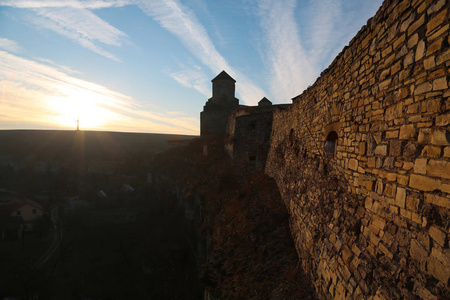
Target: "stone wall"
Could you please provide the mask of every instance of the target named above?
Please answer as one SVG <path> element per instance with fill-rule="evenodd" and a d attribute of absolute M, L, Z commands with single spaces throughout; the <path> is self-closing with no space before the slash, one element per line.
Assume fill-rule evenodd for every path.
<path fill-rule="evenodd" d="M 267 108 L 253 107 L 248 107 L 237 110 L 231 115 L 228 121 L 228 141 L 225 147 L 228 154 L 232 159 L 234 167 L 240 172 L 246 172 L 251 173 L 264 171 L 265 166 L 270 145 L 270 135 L 272 127 L 273 113 L 272 105 Z"/>
<path fill-rule="evenodd" d="M 290 213 L 291 229 L 303 267 L 311 276 L 318 294 L 323 298 L 412 299 L 450 299 L 450 258 L 449 239 L 450 213 L 450 108 L 449 69 L 450 63 L 449 0 L 386 0 L 376 14 L 308 90 L 297 96 L 289 109 L 274 114 L 271 146 L 266 170 L 276 181 Z"/>

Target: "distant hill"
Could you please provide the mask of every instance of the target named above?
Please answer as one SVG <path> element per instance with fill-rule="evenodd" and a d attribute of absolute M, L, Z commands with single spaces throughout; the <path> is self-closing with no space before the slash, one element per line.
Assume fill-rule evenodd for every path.
<path fill-rule="evenodd" d="M 172 145 L 176 145 L 197 137 L 196 136 L 160 134 L 89 131 L 38 130 L 0 130 L 0 159 L 11 159 L 20 160 L 28 158 L 50 160 L 66 160 L 68 157 L 82 154 L 85 159 L 122 159 L 125 157 L 136 154 L 151 154 L 162 151 L 168 148 Z"/>

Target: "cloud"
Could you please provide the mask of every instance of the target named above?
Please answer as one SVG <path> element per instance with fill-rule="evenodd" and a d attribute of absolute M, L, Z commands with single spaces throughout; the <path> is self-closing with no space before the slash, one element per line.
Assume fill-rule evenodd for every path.
<path fill-rule="evenodd" d="M 15 41 L 0 37 L 0 49 L 2 49 L 11 52 L 19 52 L 22 50 L 21 48 Z"/>
<path fill-rule="evenodd" d="M 67 74 L 60 68 L 17 56 L 0 50 L 0 125 L 9 123 L 33 125 L 39 127 L 74 128 L 76 118 L 80 115 L 80 122 L 84 129 L 97 129 L 109 130 L 172 133 L 197 134 L 199 128 L 197 119 L 177 114 L 168 114 L 148 111 L 131 97 L 92 82 L 86 81 Z"/>
<path fill-rule="evenodd" d="M 211 95 L 210 87 L 208 85 L 209 81 L 207 77 L 205 76 L 203 72 L 197 70 L 191 69 L 186 69 L 176 72 L 169 74 L 175 80 L 182 85 L 186 87 L 193 88 L 199 92 L 207 97 Z"/>
<path fill-rule="evenodd" d="M 255 103 L 264 96 L 264 91 L 247 78 L 242 74 L 232 68 L 221 54 L 217 50 L 204 27 L 190 10 L 175 0 L 156 0 L 154 1 L 140 1 L 139 6 L 143 12 L 150 16 L 159 23 L 163 27 L 178 37 L 188 50 L 192 54 L 215 74 L 224 70 L 237 80 L 239 85 L 237 90 L 244 103 Z M 187 83 L 186 76 L 180 81 Z M 180 76 L 176 76 L 179 80 L 180 80 Z"/>
<path fill-rule="evenodd" d="M 51 7 L 55 8 L 66 7 L 78 8 L 93 9 L 97 9 L 113 7 L 119 7 L 135 3 L 137 1 L 131 0 L 87 0 L 73 1 L 67 0 L 63 1 L 53 0 L 55 1 L 43 0 L 0 0 L 0 6 L 7 6 L 19 8 L 47 8 Z"/>
<path fill-rule="evenodd" d="M 88 9 L 93 9 L 122 6 L 132 4 L 134 1 L 0 1 L 0 6 L 8 6 L 31 9 L 35 12 L 35 16 L 30 18 L 30 21 L 37 26 L 51 30 L 72 40 L 82 46 L 98 54 L 115 61 L 120 61 L 120 59 L 111 53 L 102 49 L 98 43 L 119 47 L 122 45 L 122 41 L 126 39 L 127 35 L 100 18 Z"/>
<path fill-rule="evenodd" d="M 258 13 L 261 20 L 261 26 L 263 30 L 264 40 L 263 44 L 266 44 L 266 50 L 264 59 L 267 63 L 270 71 L 271 90 L 275 97 L 274 101 L 281 102 L 285 102 L 306 88 L 312 77 L 318 73 L 314 65 L 312 60 L 302 45 L 299 38 L 298 25 L 295 18 L 296 1 L 292 0 L 267 0 L 259 2 Z"/>

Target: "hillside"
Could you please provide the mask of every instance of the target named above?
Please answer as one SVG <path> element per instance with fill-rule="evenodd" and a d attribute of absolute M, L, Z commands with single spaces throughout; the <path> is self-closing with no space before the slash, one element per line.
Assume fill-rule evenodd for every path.
<path fill-rule="evenodd" d="M 175 144 L 180 141 L 192 139 L 195 136 L 162 134 L 140 133 L 107 132 L 93 131 L 71 131 L 49 130 L 0 130 L 0 159 L 23 159 L 29 157 L 37 159 L 65 160 L 70 155 L 82 150 L 85 158 L 117 159 L 135 153 L 141 153 L 152 154 L 169 148 L 171 144 Z"/>

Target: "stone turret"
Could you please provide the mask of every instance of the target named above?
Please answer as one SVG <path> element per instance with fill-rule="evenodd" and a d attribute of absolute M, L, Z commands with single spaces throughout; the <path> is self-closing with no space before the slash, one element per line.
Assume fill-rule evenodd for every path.
<path fill-rule="evenodd" d="M 206 103 L 200 117 L 201 121 L 201 137 L 225 134 L 229 117 L 235 109 L 239 108 L 239 100 L 235 96 L 235 80 L 224 71 L 223 71 L 212 80 L 212 96 Z"/>

